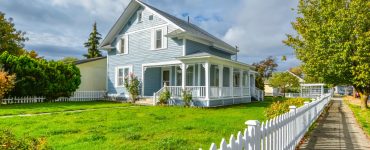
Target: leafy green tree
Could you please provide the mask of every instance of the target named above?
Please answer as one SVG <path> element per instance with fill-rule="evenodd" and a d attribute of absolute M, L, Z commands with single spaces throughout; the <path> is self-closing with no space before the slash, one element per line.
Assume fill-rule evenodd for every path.
<path fill-rule="evenodd" d="M 292 88 L 296 88 L 299 87 L 299 80 L 291 74 L 288 72 L 276 72 L 278 73 L 273 73 L 272 77 L 269 79 L 269 83 L 270 83 L 272 87 L 277 88 L 283 89 L 281 90 L 283 91 L 281 92 L 286 93 L 286 90 L 288 90 Z M 285 98 L 285 95 L 284 96 Z"/>
<path fill-rule="evenodd" d="M 258 88 L 262 90 L 264 90 L 264 79 L 268 79 L 276 69 L 278 65 L 276 62 L 276 60 L 271 56 L 270 56 L 264 60 L 261 61 L 257 63 L 253 63 L 252 65 L 257 69 L 255 70 L 259 73 L 259 77 L 258 75 L 255 80 L 256 86 Z"/>
<path fill-rule="evenodd" d="M 65 57 L 62 59 L 58 61 L 60 61 L 66 63 L 73 63 L 79 60 L 78 58 L 72 57 Z"/>
<path fill-rule="evenodd" d="M 98 51 L 99 40 L 101 39 L 101 35 L 97 30 L 97 26 L 96 21 L 93 25 L 93 30 L 90 34 L 88 41 L 84 43 L 84 46 L 88 49 L 88 53 L 83 55 L 87 58 L 92 58 L 101 57 L 102 55 L 100 51 L 99 49 Z"/>
<path fill-rule="evenodd" d="M 338 85 L 342 84 L 353 85 L 356 90 L 361 96 L 361 108 L 367 109 L 367 100 L 370 93 L 370 16 L 370 0 L 299 0 L 298 11 L 299 17 L 291 24 L 299 35 L 289 35 L 284 42 L 289 46 L 294 48 L 297 56 L 303 63 L 302 68 L 305 73 L 309 76 L 327 84 Z"/>
<path fill-rule="evenodd" d="M 14 25 L 13 20 L 12 18 L 6 19 L 4 13 L 0 12 L 0 53 L 4 53 L 2 52 L 7 51 L 10 53 L 14 55 L 21 55 L 23 52 L 23 50 L 24 44 L 22 43 L 29 39 L 24 37 L 25 34 L 26 33 L 15 29 Z"/>
<path fill-rule="evenodd" d="M 0 64 L 4 64 L 3 65 L 4 70 L 12 74 L 16 74 L 16 83 L 14 88 L 9 94 L 12 96 L 46 96 L 47 100 L 52 100 L 61 97 L 69 97 L 78 87 L 81 82 L 80 77 L 81 77 L 79 69 L 75 65 L 71 64 L 66 64 L 62 62 L 52 61 L 48 61 L 44 59 L 36 59 L 32 58 L 28 55 L 15 56 L 8 53 L 9 52 L 5 52 L 0 55 Z"/>
<path fill-rule="evenodd" d="M 293 67 L 289 69 L 289 71 L 302 78 L 303 76 L 303 72 L 300 66 L 295 66 L 297 67 Z"/>

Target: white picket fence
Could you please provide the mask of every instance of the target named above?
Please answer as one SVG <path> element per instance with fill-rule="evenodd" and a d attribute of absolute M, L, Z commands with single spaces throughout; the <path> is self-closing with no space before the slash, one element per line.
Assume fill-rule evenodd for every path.
<path fill-rule="evenodd" d="M 329 93 L 320 96 L 316 99 L 313 99 L 312 102 L 305 102 L 304 106 L 297 108 L 294 106 L 290 106 L 290 111 L 275 118 L 266 121 L 261 124 L 256 120 L 250 120 L 245 123 L 247 126 L 243 133 L 239 131 L 236 138 L 232 134 L 229 140 L 229 144 L 227 144 L 226 140 L 222 139 L 219 150 L 240 150 L 244 149 L 249 150 L 294 150 L 295 148 L 308 130 L 311 125 L 320 115 L 324 109 L 328 104 L 333 94 Z M 217 150 L 217 147 L 215 143 L 212 143 L 210 149 L 211 150 Z"/>
<path fill-rule="evenodd" d="M 106 91 L 77 91 L 73 93 L 71 97 L 61 97 L 55 100 L 55 102 L 60 102 L 79 101 L 93 101 L 100 100 L 104 99 L 106 95 Z M 25 97 L 16 97 L 6 98 L 2 100 L 2 103 L 5 104 L 12 104 L 31 103 L 40 103 L 44 102 L 46 98 L 44 97 L 35 97 L 27 96 Z"/>
<path fill-rule="evenodd" d="M 15 104 L 30 103 L 39 103 L 44 102 L 45 98 L 46 97 L 33 97 L 27 96 L 29 97 L 18 97 L 6 98 L 2 100 L 2 104 Z"/>

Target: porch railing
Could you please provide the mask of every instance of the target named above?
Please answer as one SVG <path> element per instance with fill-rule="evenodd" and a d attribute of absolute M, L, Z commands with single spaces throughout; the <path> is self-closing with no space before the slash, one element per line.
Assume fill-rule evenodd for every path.
<path fill-rule="evenodd" d="M 183 89 L 182 86 L 166 86 L 164 87 L 163 87 L 158 91 L 153 94 L 153 105 L 155 105 L 158 101 L 158 99 L 161 93 L 165 91 L 166 88 L 170 93 L 171 94 L 171 98 L 178 98 L 182 97 L 182 93 Z M 193 98 L 205 98 L 206 94 L 206 87 L 204 86 L 187 86 L 186 85 L 185 90 L 191 92 Z"/>

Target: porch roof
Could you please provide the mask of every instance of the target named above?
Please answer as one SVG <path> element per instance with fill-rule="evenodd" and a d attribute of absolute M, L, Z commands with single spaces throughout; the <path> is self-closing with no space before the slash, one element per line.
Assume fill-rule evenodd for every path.
<path fill-rule="evenodd" d="M 184 56 L 178 57 L 175 58 L 185 63 L 194 63 L 207 61 L 211 63 L 220 64 L 227 66 L 231 66 L 244 69 L 250 69 L 254 70 L 256 68 L 253 66 L 248 64 L 233 60 L 224 58 L 217 56 L 204 52 L 198 52 L 200 53 L 196 53 Z"/>

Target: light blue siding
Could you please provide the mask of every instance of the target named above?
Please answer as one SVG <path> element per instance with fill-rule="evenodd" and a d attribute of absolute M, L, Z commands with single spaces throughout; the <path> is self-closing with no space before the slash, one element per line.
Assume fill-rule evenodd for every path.
<path fill-rule="evenodd" d="M 139 23 L 134 22 L 133 21 L 131 25 L 127 25 L 120 34 L 134 31 L 138 31 L 128 35 L 128 54 L 116 54 L 116 50 L 108 51 L 108 94 L 113 95 L 124 95 L 125 91 L 124 87 L 115 87 L 115 68 L 121 66 L 132 66 L 133 72 L 142 81 L 142 64 L 159 62 L 175 60 L 175 56 L 176 57 L 182 56 L 183 46 L 182 40 L 170 38 L 168 38 L 168 45 L 166 49 L 156 50 L 150 50 L 151 46 L 151 30 L 142 30 L 149 27 L 166 24 L 166 22 L 158 17 L 154 16 L 154 20 L 149 21 L 147 15 L 151 13 L 144 10 L 143 13 L 143 22 Z M 168 32 L 170 32 L 177 29 L 173 26 L 169 25 L 168 28 Z M 144 94 L 148 94 L 152 95 L 151 91 L 146 92 L 144 89 Z M 111 44 L 114 48 L 117 42 L 116 40 Z M 131 20 L 136 20 L 136 16 L 134 15 Z M 144 87 L 145 89 L 147 85 L 145 83 Z M 160 78 L 160 72 L 159 75 Z M 150 77 L 152 76 L 148 75 Z"/>
<path fill-rule="evenodd" d="M 187 40 L 186 43 L 186 55 L 188 55 L 200 52 L 204 52 L 217 56 L 228 59 L 231 59 L 231 54 L 214 48 L 207 45 L 206 45 L 196 42 L 189 40 Z"/>

